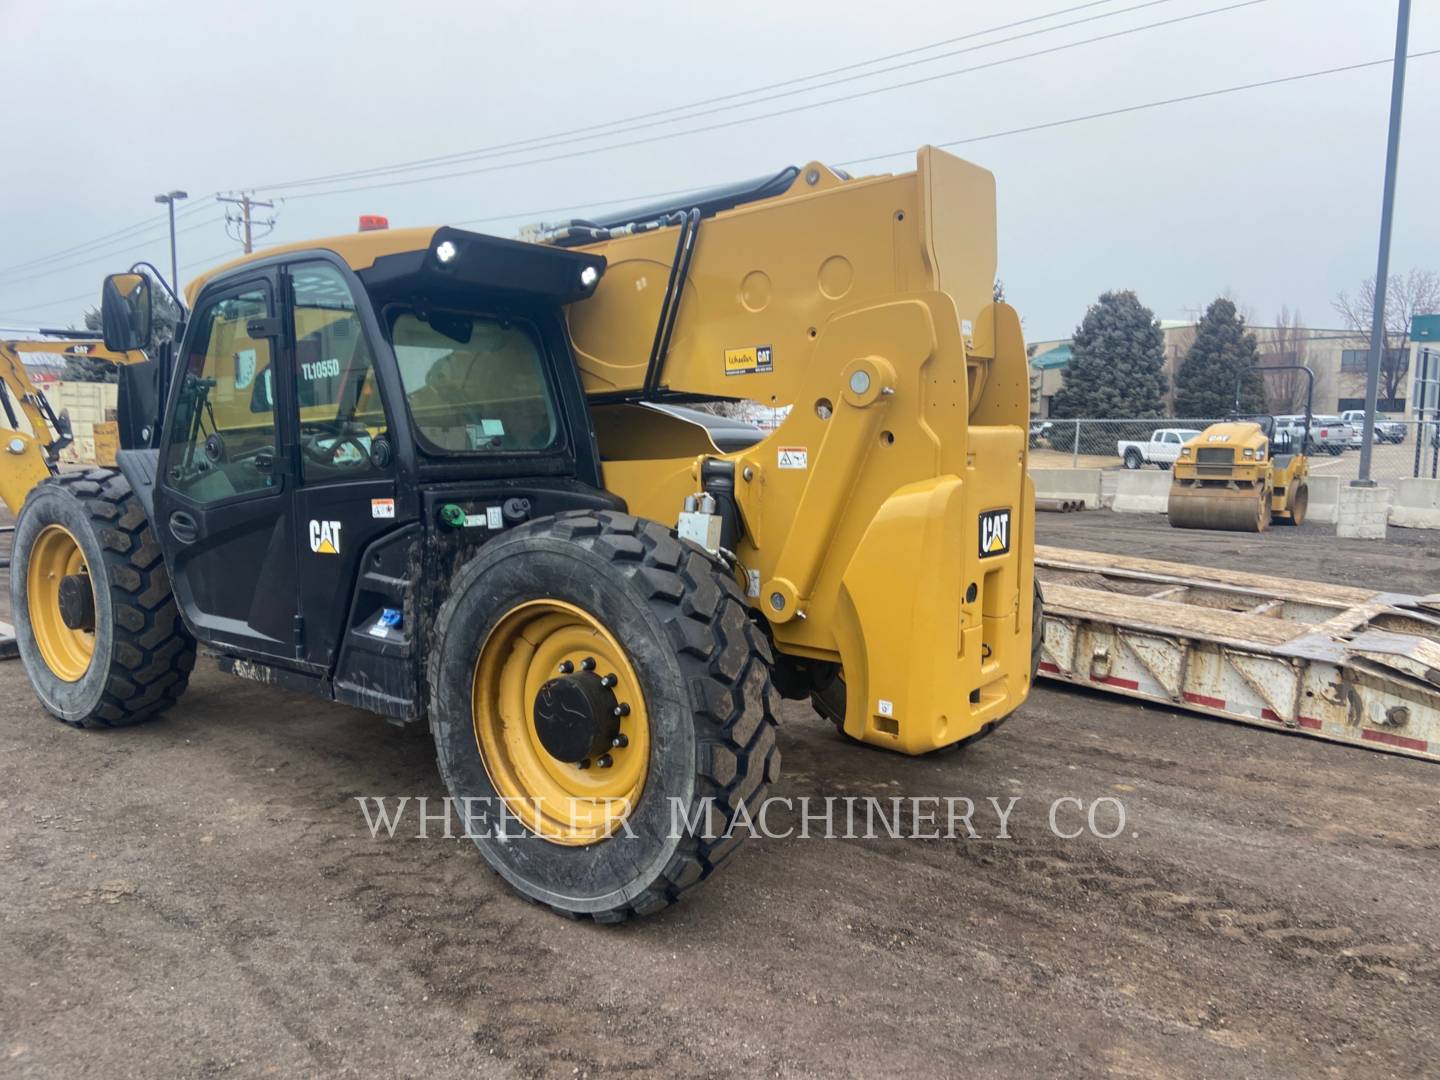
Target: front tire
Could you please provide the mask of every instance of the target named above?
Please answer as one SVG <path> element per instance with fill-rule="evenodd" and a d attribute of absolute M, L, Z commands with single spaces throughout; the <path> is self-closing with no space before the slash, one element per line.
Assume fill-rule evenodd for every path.
<path fill-rule="evenodd" d="M 175 703 L 186 689 L 195 658 L 195 642 L 182 624 L 163 559 L 143 507 L 122 475 L 107 469 L 56 475 L 31 490 L 17 519 L 10 575 L 11 601 L 20 656 L 32 684 L 45 708 L 64 722 L 80 728 L 128 726 L 152 718 Z"/>
<path fill-rule="evenodd" d="M 428 662 L 431 725 L 442 775 L 456 807 L 472 806 L 467 830 L 488 863 L 522 894 L 567 916 L 614 922 L 663 909 L 713 873 L 749 831 L 743 825 L 726 835 L 738 814 L 755 814 L 780 765 L 775 726 L 780 698 L 772 683 L 770 649 L 732 578 L 716 562 L 660 524 L 619 513 L 580 511 L 519 527 L 488 543 L 457 575 L 449 597 L 437 615 Z M 553 739 L 548 703 L 565 697 L 601 738 L 592 749 L 563 753 Z M 614 709 L 628 705 L 617 730 L 598 730 Z"/>

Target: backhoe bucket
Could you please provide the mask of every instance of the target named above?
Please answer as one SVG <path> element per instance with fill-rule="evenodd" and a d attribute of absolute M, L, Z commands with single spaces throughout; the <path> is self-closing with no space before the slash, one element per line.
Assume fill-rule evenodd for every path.
<path fill-rule="evenodd" d="M 1170 489 L 1167 512 L 1171 527 L 1244 532 L 1262 532 L 1270 525 L 1269 502 L 1264 489 L 1249 487 L 1183 485 L 1177 482 Z"/>

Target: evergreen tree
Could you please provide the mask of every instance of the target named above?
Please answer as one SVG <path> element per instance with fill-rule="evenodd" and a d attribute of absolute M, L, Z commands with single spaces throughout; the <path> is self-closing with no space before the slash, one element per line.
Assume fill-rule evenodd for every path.
<path fill-rule="evenodd" d="M 1176 374 L 1176 411 L 1179 416 L 1190 418 L 1222 417 L 1234 410 L 1236 403 L 1236 383 L 1240 379 L 1240 408 L 1242 412 L 1263 412 L 1265 408 L 1264 380 L 1260 372 L 1254 369 L 1260 361 L 1255 335 L 1249 332 L 1231 300 L 1221 297 L 1210 303 L 1197 327 L 1194 340 Z"/>
<path fill-rule="evenodd" d="M 1152 311 L 1141 303 L 1133 291 L 1106 292 L 1088 310 L 1072 339 L 1072 359 L 1065 372 L 1064 385 L 1051 399 L 1051 417 L 1087 417 L 1106 418 L 1157 417 L 1164 414 L 1165 386 L 1163 336 Z"/>

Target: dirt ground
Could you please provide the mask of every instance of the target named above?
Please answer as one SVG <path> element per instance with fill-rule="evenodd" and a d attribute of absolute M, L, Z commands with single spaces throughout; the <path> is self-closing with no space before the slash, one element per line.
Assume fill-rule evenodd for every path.
<path fill-rule="evenodd" d="M 1043 686 L 995 736 L 963 751 L 913 760 L 844 744 L 804 706 L 786 706 L 780 795 L 969 796 L 978 840 L 752 840 L 713 881 L 664 915 L 615 928 L 568 922 L 517 900 L 465 841 L 369 838 L 356 795 L 443 795 L 429 744 L 359 712 L 221 677 L 205 662 L 182 706 L 156 724 L 114 733 L 72 732 L 41 713 L 17 662 L 0 663 L 0 1076 L 520 1076 L 1241 1075 L 1437 1075 L 1440 1062 L 1440 766 Z M 1440 547 L 1432 534 L 1395 532 L 1387 543 L 1339 542 L 1322 526 L 1252 536 L 1186 533 L 1195 561 L 1426 592 L 1440 579 Z M 1176 538 L 1161 518 L 1042 514 L 1042 542 L 1174 558 Z M 1062 797 L 1122 800 L 1126 824 L 1115 839 L 1057 837 L 1046 819 Z M 988 802 L 1017 798 L 1004 839 Z M 1086 818 L 1067 802 L 1056 817 L 1062 832 L 1080 829 Z M 1096 824 L 1109 833 L 1117 817 L 1105 803 Z"/>

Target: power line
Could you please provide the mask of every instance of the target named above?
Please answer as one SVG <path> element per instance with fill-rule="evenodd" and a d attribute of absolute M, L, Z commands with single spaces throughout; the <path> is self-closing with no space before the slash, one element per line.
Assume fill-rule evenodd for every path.
<path fill-rule="evenodd" d="M 119 255 L 138 250 L 143 246 L 162 243 L 166 240 L 165 234 L 142 241 L 138 240 L 121 242 L 124 246 L 111 250 L 103 251 L 93 257 L 64 263 L 53 267 L 25 274 L 26 281 L 68 271 L 77 267 L 114 259 Z M 176 236 L 182 235 L 225 221 L 222 216 L 209 219 L 176 231 Z M 0 286 L 17 284 L 12 280 L 8 281 L 2 279 L 15 271 L 0 272 Z"/>
<path fill-rule="evenodd" d="M 44 310 L 77 300 L 96 296 L 96 291 L 92 289 L 76 295 L 26 307 L 11 310 L 3 313 L 5 317 L 32 312 Z"/>
<path fill-rule="evenodd" d="M 1387 58 L 1338 66 L 1188 94 L 997 131 L 934 143 L 939 148 L 951 147 L 1060 127 L 1251 90 L 1305 81 L 1312 79 L 1392 64 L 1393 58 Z M 645 195 L 634 195 L 602 202 L 598 201 L 460 221 L 455 224 L 471 224 L 525 217 L 538 217 L 549 213 L 663 197 L 673 194 L 682 194 L 691 188 Z M 836 165 L 854 165 L 908 155 L 913 152 L 908 149 L 838 161 Z M 4 313 L 8 316 L 48 308 L 92 295 L 88 292 Z M 1440 48 L 1409 53 L 1406 59 L 1415 60 L 1440 55 Z M 211 259 L 222 257 L 232 252 L 223 252 Z"/>
<path fill-rule="evenodd" d="M 168 225 L 168 217 L 162 214 L 157 218 L 151 218 L 79 244 L 44 255 L 22 263 L 0 268 L 0 275 L 41 265 L 78 253 L 89 250 L 98 245 L 113 243 L 122 238 L 129 240 L 138 239 L 138 235 L 156 229 L 164 230 Z M 178 221 L 206 207 L 200 206 L 190 208 L 177 214 Z M 132 233 L 138 234 L 134 237 L 128 236 Z"/>
<path fill-rule="evenodd" d="M 1392 58 L 1388 58 L 1324 69 L 1195 93 L 1081 115 L 1060 120 L 1044 122 L 932 144 L 941 148 L 957 146 L 1020 134 L 1072 125 L 1083 122 L 1266 87 L 1303 81 L 1314 78 L 1390 64 L 1394 62 Z M 861 164 L 912 153 L 908 150 L 852 159 L 835 163 L 841 165 Z M 1407 54 L 1407 59 L 1418 59 L 1440 54 L 1440 48 Z"/>
<path fill-rule="evenodd" d="M 1268 0 L 1242 0 L 1224 6 L 984 63 L 915 79 L 759 114 L 611 144 L 514 162 L 503 162 L 483 167 L 433 175 L 289 195 L 289 200 L 301 200 L 355 192 L 400 187 L 477 175 L 570 159 L 738 126 L 756 121 L 784 116 L 920 85 L 1064 51 L 1082 46 L 1257 5 Z"/>
<path fill-rule="evenodd" d="M 282 189 L 292 190 L 323 183 L 383 176 L 486 159 L 608 137 L 746 107 L 799 94 L 809 93 L 831 86 L 866 79 L 1039 35 L 1168 3 L 1175 0 L 1145 0 L 1139 4 L 1016 35 L 867 72 L 697 112 L 703 106 L 759 94 L 894 59 L 1093 7 L 1114 0 L 1093 0 L 1091 2 L 886 55 L 808 75 L 669 108 L 656 110 L 599 124 L 461 152 L 261 186 L 260 190 Z M 677 117 L 672 114 L 683 112 L 690 115 Z"/>
<path fill-rule="evenodd" d="M 518 153 L 520 147 L 539 149 L 608 136 L 712 114 L 857 80 L 867 78 L 1032 36 L 1047 33 L 1103 18 L 1113 17 L 1174 0 L 1152 0 L 1115 11 L 1100 13 L 1057 26 L 1045 27 L 1003 39 L 829 82 L 702 112 L 693 112 L 687 116 L 624 127 L 620 125 L 661 115 L 690 111 L 702 105 L 749 96 L 768 90 L 816 80 L 825 76 L 874 64 L 1044 20 L 1055 18 L 1114 1 L 1110 0 L 1093 0 L 1081 4 L 974 32 L 800 77 L 675 107 L 650 112 L 600 125 L 601 128 L 617 128 L 601 135 L 590 129 L 578 129 L 497 146 L 405 164 L 379 167 L 289 182 L 291 187 L 310 186 L 332 178 L 387 175 L 414 170 L 417 165 L 479 159 L 489 156 L 509 156 L 498 153 L 508 147 L 515 147 L 507 153 Z M 708 131 L 852 100 L 856 98 L 905 88 L 938 79 L 951 77 L 1158 27 L 1265 2 L 1267 0 L 1245 0 L 1232 5 L 1083 40 L 998 61 L 830 99 L 731 121 L 563 154 L 477 169 L 370 185 L 364 185 L 298 194 L 294 198 L 311 198 L 447 179 L 559 160 Z M 28 262 L 0 270 L 0 275 L 59 260 L 110 238 L 132 233 L 137 235 L 126 239 L 138 239 L 140 234 L 165 226 L 164 218 L 136 224 L 85 244 L 77 245 Z M 176 217 L 188 216 L 204 208 L 202 199 Z M 586 131 L 591 132 L 576 138 L 563 138 Z M 286 185 L 266 185 L 268 190 Z"/>

